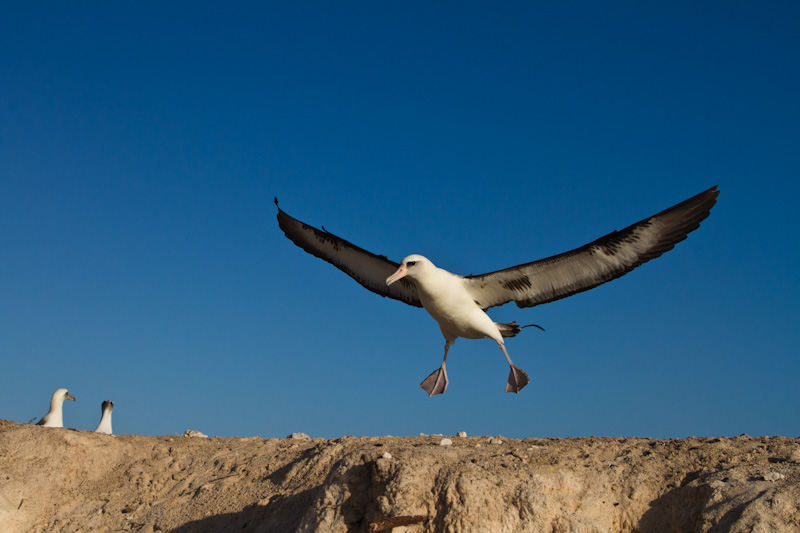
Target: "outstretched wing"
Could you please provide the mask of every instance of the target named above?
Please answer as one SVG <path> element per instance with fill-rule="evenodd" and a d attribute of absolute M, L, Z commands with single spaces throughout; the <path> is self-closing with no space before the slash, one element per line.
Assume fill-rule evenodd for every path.
<path fill-rule="evenodd" d="M 558 300 L 590 289 L 624 275 L 644 263 L 658 257 L 672 248 L 700 225 L 715 204 L 719 192 L 715 186 L 668 209 L 619 231 L 615 231 L 577 249 L 548 258 L 485 274 L 465 277 L 465 285 L 479 306 L 485 309 L 513 301 L 520 307 L 529 307 Z"/>
<path fill-rule="evenodd" d="M 413 306 L 422 307 L 416 287 L 409 279 L 401 279 L 390 286 L 386 286 L 386 279 L 397 270 L 399 264 L 389 260 L 384 256 L 376 255 L 330 233 L 313 227 L 291 217 L 278 207 L 278 222 L 285 235 L 295 244 L 307 252 L 328 262 L 344 272 L 370 291 L 385 297 L 396 299 Z M 277 197 L 274 203 L 278 206 Z"/>

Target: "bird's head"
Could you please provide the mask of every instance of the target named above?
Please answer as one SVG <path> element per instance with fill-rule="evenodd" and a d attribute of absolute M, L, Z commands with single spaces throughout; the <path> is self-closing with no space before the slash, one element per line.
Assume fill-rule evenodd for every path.
<path fill-rule="evenodd" d="M 435 268 L 432 262 L 423 256 L 416 254 L 412 254 L 403 259 L 398 270 L 386 279 L 387 286 L 395 282 L 404 277 L 408 277 L 411 279 L 417 279 L 426 272 Z"/>
<path fill-rule="evenodd" d="M 56 390 L 53 396 L 53 400 L 59 401 L 63 403 L 63 401 L 68 400 L 75 401 L 75 397 L 74 397 L 68 393 L 68 389 L 61 388 Z"/>

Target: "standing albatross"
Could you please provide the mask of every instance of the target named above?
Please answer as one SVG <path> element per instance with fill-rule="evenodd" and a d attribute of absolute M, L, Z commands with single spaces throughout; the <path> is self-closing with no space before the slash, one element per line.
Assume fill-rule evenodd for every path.
<path fill-rule="evenodd" d="M 93 432 L 108 434 L 113 434 L 112 425 L 112 414 L 114 406 L 112 401 L 107 400 L 102 402 L 101 407 L 101 419 L 97 427 Z"/>
<path fill-rule="evenodd" d="M 68 393 L 68 389 L 60 388 L 53 393 L 50 404 L 50 408 L 47 414 L 42 417 L 36 424 L 46 427 L 63 427 L 63 401 L 68 400 L 75 401 L 75 397 Z"/>
<path fill-rule="evenodd" d="M 487 309 L 513 301 L 521 308 L 552 302 L 593 288 L 619 277 L 670 250 L 700 225 L 716 202 L 719 192 L 715 186 L 674 206 L 619 231 L 615 231 L 576 249 L 551 257 L 480 275 L 459 276 L 437 267 L 425 257 L 415 254 L 407 256 L 398 264 L 381 255 L 371 253 L 324 230 L 317 229 L 291 217 L 278 207 L 277 219 L 280 227 L 291 241 L 309 253 L 330 263 L 350 276 L 370 291 L 425 309 L 436 320 L 445 339 L 444 357 L 441 365 L 419 385 L 431 396 L 444 393 L 449 383 L 445 364 L 449 349 L 458 337 L 473 339 L 491 338 L 499 345 L 511 368 L 505 391 L 517 393 L 529 382 L 527 373 L 512 363 L 502 337 L 514 337 L 521 329 L 516 322 L 502 324 L 493 322 L 486 313 Z"/>

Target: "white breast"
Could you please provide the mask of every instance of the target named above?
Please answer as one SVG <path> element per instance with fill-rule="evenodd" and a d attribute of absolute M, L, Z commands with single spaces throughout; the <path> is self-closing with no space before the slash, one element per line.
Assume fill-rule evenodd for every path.
<path fill-rule="evenodd" d="M 438 323 L 443 334 L 447 340 L 453 340 L 457 337 L 476 339 L 489 337 L 497 340 L 501 338 L 498 330 L 494 323 L 483 310 L 479 308 L 465 287 L 463 278 L 441 269 L 437 268 L 423 277 L 415 279 L 423 306 Z"/>

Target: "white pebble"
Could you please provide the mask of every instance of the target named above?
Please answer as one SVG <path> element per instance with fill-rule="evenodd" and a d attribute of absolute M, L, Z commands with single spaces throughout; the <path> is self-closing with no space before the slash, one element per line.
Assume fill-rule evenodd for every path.
<path fill-rule="evenodd" d="M 287 438 L 291 439 L 300 440 L 310 440 L 310 438 L 307 434 L 299 432 L 295 433 L 293 433 L 287 436 Z"/>
<path fill-rule="evenodd" d="M 392 455 L 388 452 L 384 452 L 382 456 L 383 459 L 387 459 L 387 460 L 392 458 Z"/>
<path fill-rule="evenodd" d="M 766 481 L 777 481 L 782 479 L 785 477 L 783 474 L 776 472 L 771 472 L 764 475 L 763 474 L 763 479 Z"/>
<path fill-rule="evenodd" d="M 503 442 L 502 440 L 498 438 L 492 437 L 489 442 L 490 444 L 497 445 L 502 444 Z"/>
<path fill-rule="evenodd" d="M 453 444 L 452 440 L 448 438 L 442 438 L 439 445 L 442 446 L 449 446 Z"/>
<path fill-rule="evenodd" d="M 457 436 L 461 438 L 465 438 L 467 437 L 467 433 L 463 431 L 461 431 L 457 433 Z"/>
<path fill-rule="evenodd" d="M 194 430 L 186 430 L 183 435 L 185 437 L 197 437 L 208 438 L 208 436 L 198 431 Z"/>

